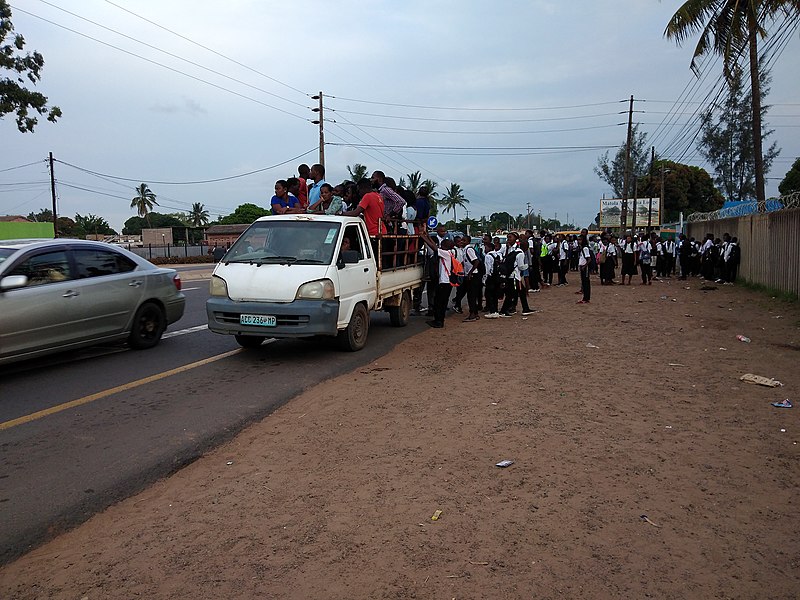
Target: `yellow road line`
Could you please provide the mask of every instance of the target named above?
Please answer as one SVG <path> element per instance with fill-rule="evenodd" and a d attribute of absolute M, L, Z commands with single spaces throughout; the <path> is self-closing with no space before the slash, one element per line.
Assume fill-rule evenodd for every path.
<path fill-rule="evenodd" d="M 52 407 L 8 421 L 0 423 L 0 430 L 4 430 L 42 418 L 72 408 L 89 403 L 120 392 L 128 390 L 202 366 L 242 352 L 240 348 L 211 357 L 135 381 L 131 382 Z"/>

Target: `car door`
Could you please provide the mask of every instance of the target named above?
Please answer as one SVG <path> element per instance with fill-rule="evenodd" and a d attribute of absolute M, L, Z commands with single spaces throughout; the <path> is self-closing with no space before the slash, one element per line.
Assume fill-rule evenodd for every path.
<path fill-rule="evenodd" d="M 81 339 L 102 339 L 123 333 L 133 314 L 140 304 L 146 285 L 145 279 L 146 271 L 136 271 L 137 264 L 127 257 L 113 250 L 100 247 L 76 247 L 71 250 L 74 269 L 74 289 L 78 295 L 73 307 L 74 325 Z"/>
<path fill-rule="evenodd" d="M 340 287 L 338 291 L 340 304 L 340 319 L 349 318 L 353 305 L 358 299 L 375 290 L 376 278 L 374 263 L 371 258 L 372 250 L 369 242 L 365 240 L 360 227 L 356 224 L 352 224 L 345 227 L 343 236 L 350 240 L 350 249 L 358 252 L 359 259 L 357 263 L 347 264 L 340 270 L 338 275 Z"/>
<path fill-rule="evenodd" d="M 35 250 L 23 256 L 3 272 L 3 276 L 23 275 L 28 278 L 27 286 L 0 292 L 0 356 L 16 355 L 64 345 L 74 340 L 75 333 L 72 323 L 73 307 L 76 295 L 70 262 L 65 247 Z"/>

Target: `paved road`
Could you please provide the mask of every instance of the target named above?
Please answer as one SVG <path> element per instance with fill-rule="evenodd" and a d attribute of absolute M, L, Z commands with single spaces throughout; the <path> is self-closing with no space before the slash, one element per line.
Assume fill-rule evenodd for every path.
<path fill-rule="evenodd" d="M 387 314 L 374 314 L 367 349 L 358 353 L 344 353 L 327 344 L 287 340 L 275 341 L 255 350 L 240 350 L 232 337 L 213 334 L 204 327 L 209 268 L 189 267 L 180 269 L 188 302 L 185 317 L 171 327 L 160 344 L 149 351 L 133 351 L 121 346 L 103 347 L 0 368 L 0 565 L 49 538 L 88 519 L 98 511 L 130 495 L 198 458 L 207 450 L 234 436 L 246 425 L 265 416 L 306 388 L 372 361 L 424 327 L 423 319 L 416 319 L 405 329 L 391 328 Z M 39 418 L 9 427 L 9 423 L 32 416 Z"/>

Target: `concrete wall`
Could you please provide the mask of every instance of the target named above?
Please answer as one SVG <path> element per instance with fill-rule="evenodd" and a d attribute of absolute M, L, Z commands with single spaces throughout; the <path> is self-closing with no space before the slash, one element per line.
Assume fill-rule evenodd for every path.
<path fill-rule="evenodd" d="M 726 232 L 738 239 L 741 250 L 741 262 L 738 275 L 749 282 L 766 286 L 800 296 L 800 208 L 797 208 L 711 221 L 685 223 L 685 235 L 702 240 L 708 232 L 719 238 Z"/>

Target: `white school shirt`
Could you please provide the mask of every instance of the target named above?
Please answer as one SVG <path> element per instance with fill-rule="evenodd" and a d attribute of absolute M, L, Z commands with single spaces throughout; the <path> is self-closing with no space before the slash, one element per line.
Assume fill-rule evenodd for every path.
<path fill-rule="evenodd" d="M 452 271 L 453 264 L 452 260 L 453 256 L 449 250 L 437 249 L 439 260 L 439 284 L 450 283 L 449 275 Z"/>
<path fill-rule="evenodd" d="M 584 267 L 589 263 L 591 255 L 591 249 L 587 246 L 582 248 L 581 247 L 580 257 L 578 263 L 579 267 Z"/>
<path fill-rule="evenodd" d="M 409 205 L 406 207 L 405 214 L 406 223 L 404 223 L 405 226 L 409 235 L 415 235 L 415 227 L 412 221 L 416 219 L 417 213 L 415 207 Z"/>
<path fill-rule="evenodd" d="M 568 256 L 569 245 L 566 240 L 562 240 L 559 246 L 559 260 L 567 260 Z"/>
<path fill-rule="evenodd" d="M 477 254 L 473 246 L 469 245 L 464 250 L 462 263 L 464 268 L 464 272 L 465 276 L 469 275 L 473 270 L 475 268 L 472 261 L 477 260 Z"/>

